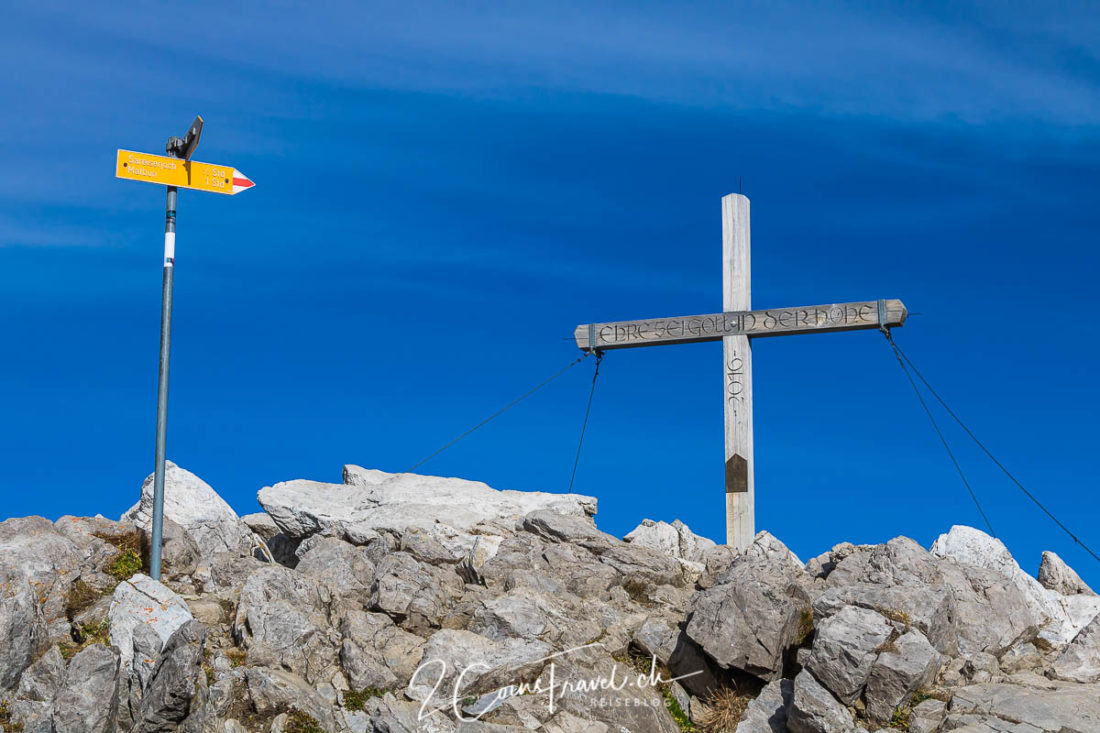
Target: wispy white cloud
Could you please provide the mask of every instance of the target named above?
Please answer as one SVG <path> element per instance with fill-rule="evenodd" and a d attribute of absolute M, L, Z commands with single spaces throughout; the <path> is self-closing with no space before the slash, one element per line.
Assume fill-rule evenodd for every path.
<path fill-rule="evenodd" d="M 802 2 L 696 3 L 558 3 L 546 4 L 413 2 L 390 4 L 329 3 L 323 4 L 192 3 L 180 31 L 164 32 L 161 8 L 133 5 L 123 14 L 104 14 L 97 6 L 33 11 L 39 16 L 79 26 L 120 54 L 144 46 L 158 48 L 181 88 L 202 88 L 188 68 L 252 69 L 345 85 L 489 95 L 514 93 L 516 89 L 546 89 L 628 95 L 671 103 L 751 109 L 805 109 L 827 114 L 886 116 L 912 120 L 959 119 L 970 122 L 1025 118 L 1076 126 L 1100 123 L 1095 42 L 1100 26 L 1087 4 L 1052 4 L 1037 14 L 1034 8 L 957 3 L 945 8 L 867 7 Z"/>

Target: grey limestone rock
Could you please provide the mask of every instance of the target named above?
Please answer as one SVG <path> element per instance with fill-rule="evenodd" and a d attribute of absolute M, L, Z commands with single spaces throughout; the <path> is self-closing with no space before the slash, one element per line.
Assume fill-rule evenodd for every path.
<path fill-rule="evenodd" d="M 53 725 L 56 733 L 109 733 L 114 730 L 119 701 L 119 656 L 117 650 L 95 643 L 75 655 L 69 663 L 64 680 L 54 700 L 53 707 Z"/>
<path fill-rule="evenodd" d="M 75 544 L 49 521 L 40 517 L 25 517 L 0 521 L 0 642 L 0 690 L 14 687 L 20 674 L 34 659 L 48 648 L 52 636 L 51 627 L 64 630 L 68 591 L 80 574 L 82 557 Z"/>
<path fill-rule="evenodd" d="M 921 702 L 912 708 L 909 718 L 909 733 L 934 733 L 939 730 L 945 716 L 946 705 L 943 701 L 936 699 L 928 699 Z"/>
<path fill-rule="evenodd" d="M 695 534 L 689 527 L 678 519 L 670 523 L 646 519 L 633 530 L 624 536 L 624 540 L 634 545 L 647 547 L 673 557 L 682 563 L 693 579 L 699 577 L 705 569 L 704 558 L 707 551 L 717 545 L 712 540 Z"/>
<path fill-rule="evenodd" d="M 200 622 L 192 620 L 186 623 L 173 633 L 158 660 L 148 687 L 145 691 L 131 733 L 170 733 L 187 717 L 200 680 L 206 629 Z"/>
<path fill-rule="evenodd" d="M 1043 551 L 1037 578 L 1038 582 L 1045 588 L 1066 596 L 1081 594 L 1095 596 L 1096 594 L 1088 585 L 1084 583 L 1076 572 L 1070 567 L 1055 553 L 1051 551 Z"/>
<path fill-rule="evenodd" d="M 369 595 L 374 575 L 374 565 L 363 549 L 337 538 L 315 535 L 302 542 L 297 551 L 298 561 L 294 569 L 326 585 L 333 595 L 354 596 L 364 596 Z"/>
<path fill-rule="evenodd" d="M 1100 687 L 1092 685 L 1053 684 L 1044 688 L 1003 683 L 991 683 L 965 687 L 955 690 L 948 708 L 948 715 L 943 728 L 950 730 L 961 728 L 960 724 L 986 724 L 992 727 L 999 722 L 1031 727 L 1043 733 L 1087 733 L 1100 730 Z M 1015 730 L 1029 730 L 1023 726 Z M 999 730 L 1013 730 L 1006 727 Z"/>
<path fill-rule="evenodd" d="M 369 613 L 357 610 L 349 610 L 340 620 L 339 629 L 343 637 L 340 653 L 340 660 L 349 682 L 354 689 L 374 687 L 380 689 L 395 689 L 406 685 L 420 663 L 425 640 L 396 626 L 387 615 L 380 613 Z"/>
<path fill-rule="evenodd" d="M 438 567 L 419 562 L 409 555 L 402 553 L 396 553 L 383 558 L 376 567 L 369 599 L 369 609 L 386 613 L 410 630 L 426 630 L 438 626 L 453 604 L 464 593 L 464 584 L 453 567 Z"/>
<path fill-rule="evenodd" d="M 312 683 L 335 671 L 340 635 L 329 625 L 328 605 L 331 601 L 331 593 L 325 586 L 306 575 L 279 565 L 267 565 L 259 568 L 250 575 L 242 590 L 233 629 L 234 636 L 247 651 L 249 664 L 281 668 L 299 675 Z"/>
<path fill-rule="evenodd" d="M 25 670 L 19 680 L 18 692 L 21 697 L 27 700 L 42 702 L 51 702 L 64 680 L 66 668 L 66 663 L 58 648 L 54 646 Z"/>
<path fill-rule="evenodd" d="M 935 677 L 939 669 L 942 657 L 919 631 L 911 630 L 887 645 L 874 661 L 867 681 L 865 695 L 867 711 L 871 718 L 881 721 L 888 721 L 897 709 L 904 706 L 916 691 L 929 685 Z"/>
<path fill-rule="evenodd" d="M 202 555 L 223 551 L 248 555 L 253 543 L 252 533 L 233 510 L 210 486 L 197 476 L 167 460 L 164 487 L 164 515 L 187 531 L 194 540 Z M 154 478 L 152 474 L 143 481 L 140 501 L 124 513 L 120 521 L 128 521 L 144 529 L 150 528 L 152 522 Z"/>
<path fill-rule="evenodd" d="M 807 668 L 820 683 L 829 690 L 844 704 L 850 705 L 860 697 L 871 673 L 873 665 L 881 649 L 891 637 L 893 628 L 886 618 L 876 612 L 853 606 L 847 606 L 837 613 L 818 624 Z"/>
<path fill-rule="evenodd" d="M 258 713 L 272 715 L 286 712 L 292 709 L 304 712 L 316 719 L 325 731 L 335 733 L 336 727 L 331 706 L 315 689 L 299 676 L 285 670 L 262 667 L 249 667 L 245 674 L 249 698 Z"/>
<path fill-rule="evenodd" d="M 1005 546 L 998 540 L 976 529 L 963 526 L 953 526 L 949 532 L 940 536 L 933 545 L 931 552 L 935 555 L 953 560 L 965 568 L 980 568 L 992 571 L 1007 579 L 1016 590 L 1026 608 L 1022 612 L 1009 608 L 997 609 L 997 614 L 1010 613 L 1016 616 L 1026 616 L 1039 631 L 1040 636 L 1053 645 L 1060 646 L 1069 643 L 1100 611 L 1100 597 L 1081 594 L 1066 596 L 1043 587 L 1040 582 L 1022 571 Z M 1000 593 L 989 599 L 1001 605 L 1011 603 L 1008 594 Z M 973 573 L 968 571 L 967 575 L 973 577 Z"/>
<path fill-rule="evenodd" d="M 508 685 L 517 684 L 522 680 L 534 680 L 542 670 L 554 648 L 537 640 L 511 639 L 496 641 L 469 631 L 444 629 L 434 633 L 425 644 L 418 673 L 413 677 L 405 691 L 406 696 L 417 701 L 429 700 L 434 707 L 449 706 L 456 695 L 460 699 Z"/>
<path fill-rule="evenodd" d="M 754 700 L 749 703 L 735 733 L 787 733 L 787 711 L 793 697 L 794 685 L 793 680 L 779 679 L 768 683 Z"/>
<path fill-rule="evenodd" d="M 119 584 L 114 591 L 108 616 L 110 623 L 110 641 L 120 652 L 122 670 L 134 669 L 135 649 L 139 660 L 138 669 L 142 667 L 151 672 L 157 656 L 174 631 L 193 618 L 190 609 L 180 596 L 163 584 L 143 574 L 138 574 Z"/>
<path fill-rule="evenodd" d="M 856 729 L 853 717 L 846 707 L 834 698 L 828 690 L 819 683 L 809 671 L 804 669 L 793 679 L 794 688 L 787 714 L 787 725 L 790 733 L 853 733 Z"/>
<path fill-rule="evenodd" d="M 1064 650 L 1052 665 L 1052 674 L 1061 679 L 1084 683 L 1100 682 L 1100 615 L 1096 616 L 1072 641 Z"/>
<path fill-rule="evenodd" d="M 567 593 L 551 595 L 517 589 L 500 596 L 482 601 L 473 616 L 469 629 L 492 639 L 522 638 L 537 639 L 562 648 L 578 646 L 594 640 L 601 635 L 602 629 L 592 612 L 592 604 Z"/>
<path fill-rule="evenodd" d="M 721 666 L 744 671 L 768 681 L 781 676 L 786 653 L 806 635 L 811 617 L 809 604 L 798 586 L 802 568 L 793 568 L 785 559 L 742 557 L 737 560 L 723 577 L 722 582 L 695 596 L 686 629 L 687 635 Z"/>

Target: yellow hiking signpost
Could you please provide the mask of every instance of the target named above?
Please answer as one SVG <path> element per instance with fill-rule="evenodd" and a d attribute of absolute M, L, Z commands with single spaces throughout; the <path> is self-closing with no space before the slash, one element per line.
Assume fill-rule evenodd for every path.
<path fill-rule="evenodd" d="M 230 195 L 251 188 L 255 184 L 242 173 L 231 167 L 119 149 L 117 153 L 116 178 L 140 181 Z"/>
<path fill-rule="evenodd" d="M 166 145 L 166 156 L 118 149 L 115 174 L 117 178 L 160 184 L 167 186 L 162 291 L 162 316 L 157 407 L 152 535 L 149 563 L 151 578 L 159 581 L 161 568 L 166 447 L 166 429 L 173 279 L 175 252 L 177 191 L 180 187 L 228 195 L 233 195 L 254 186 L 252 181 L 232 167 L 209 164 L 190 160 L 201 135 L 204 122 L 198 115 L 183 138 L 170 137 Z"/>

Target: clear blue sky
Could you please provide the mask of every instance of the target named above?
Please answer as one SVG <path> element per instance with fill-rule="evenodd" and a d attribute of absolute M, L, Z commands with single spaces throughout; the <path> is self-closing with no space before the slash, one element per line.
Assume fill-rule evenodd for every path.
<path fill-rule="evenodd" d="M 1100 545 L 1096 436 L 1100 395 L 1095 377 L 1100 173 L 1100 17 L 1089 3 L 911 5 L 796 3 L 283 3 L 90 4 L 19 2 L 6 6 L 0 30 L 0 131 L 0 465 L 4 515 L 120 514 L 152 468 L 164 190 L 112 178 L 116 147 L 157 152 L 199 112 L 207 122 L 197 160 L 235 165 L 258 183 L 233 199 L 181 190 L 168 456 L 210 482 L 240 513 L 255 511 L 257 489 L 292 477 L 337 481 L 344 462 L 399 472 L 577 356 L 569 337 L 577 323 L 710 312 L 721 308 L 719 198 L 741 186 L 752 201 L 753 303 L 760 308 L 898 296 L 918 313 L 896 337 L 933 383 L 1016 474 L 1089 542 Z M 982 523 L 881 336 L 863 332 L 759 341 L 755 349 L 757 521 L 807 558 L 840 541 L 879 542 L 903 533 L 926 545 L 953 523 Z M 720 541 L 724 528 L 720 345 L 700 344 L 610 353 L 604 363 L 576 489 L 600 498 L 599 526 L 620 536 L 645 518 L 681 520 Z M 588 362 L 424 467 L 426 472 L 483 480 L 498 488 L 566 490 L 593 366 Z M 1055 549 L 1096 586 L 1100 565 L 1080 551 L 953 430 L 948 431 L 997 531 L 1027 570 L 1035 571 L 1041 549 Z"/>

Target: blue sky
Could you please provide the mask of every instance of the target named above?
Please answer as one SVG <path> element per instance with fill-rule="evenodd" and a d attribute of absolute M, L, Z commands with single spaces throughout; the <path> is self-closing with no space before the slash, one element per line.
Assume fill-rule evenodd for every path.
<path fill-rule="evenodd" d="M 896 338 L 938 389 L 1015 474 L 1088 542 L 1100 547 L 1095 436 L 1100 397 L 1094 380 L 1100 180 L 1100 17 L 1087 4 L 627 3 L 233 3 L 77 5 L 9 3 L 0 30 L 0 94 L 7 101 L 0 150 L 0 470 L 5 515 L 121 514 L 152 467 L 164 191 L 112 178 L 116 147 L 157 152 L 199 112 L 207 123 L 196 159 L 237 166 L 258 186 L 234 198 L 182 191 L 180 199 L 168 457 L 206 479 L 242 513 L 256 510 L 257 489 L 291 477 L 338 481 L 343 463 L 402 471 L 578 355 L 569 338 L 576 323 L 711 312 L 721 307 L 719 198 L 741 186 L 752 201 L 754 305 L 761 308 L 898 296 L 916 313 Z M 879 542 L 903 533 L 927 545 L 953 523 L 982 523 L 881 336 L 864 332 L 763 340 L 755 347 L 757 521 L 807 558 L 840 541 Z M 719 541 L 724 532 L 720 345 L 613 351 L 604 362 L 575 490 L 600 498 L 599 526 L 621 536 L 645 517 L 683 521 Z M 566 490 L 591 375 L 588 361 L 422 468 L 427 472 L 483 480 L 498 488 Z M 998 533 L 1028 571 L 1052 548 L 1098 586 L 1100 569 L 952 429 L 947 432 Z"/>

